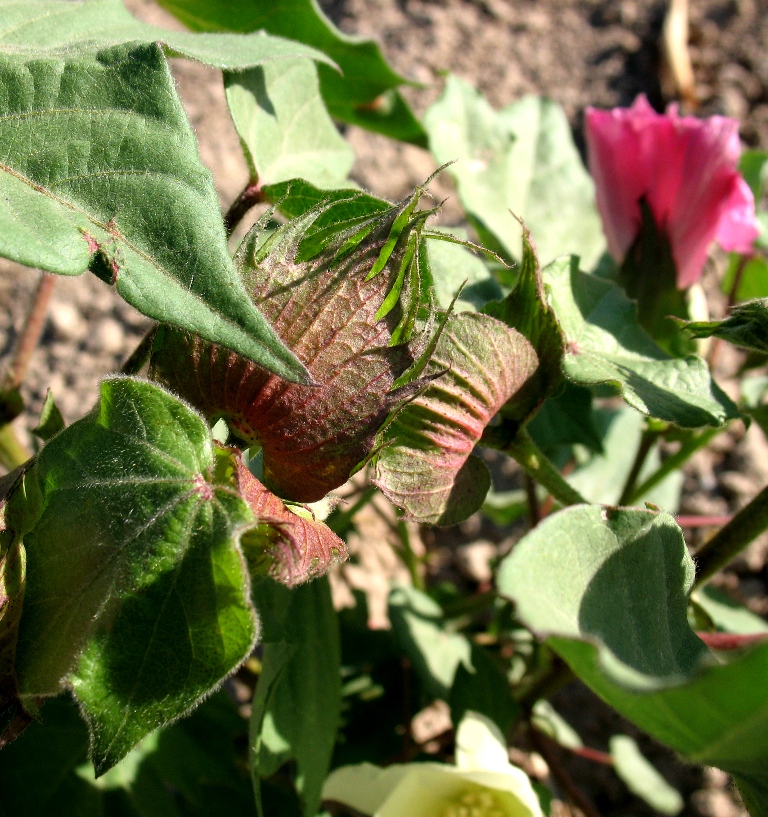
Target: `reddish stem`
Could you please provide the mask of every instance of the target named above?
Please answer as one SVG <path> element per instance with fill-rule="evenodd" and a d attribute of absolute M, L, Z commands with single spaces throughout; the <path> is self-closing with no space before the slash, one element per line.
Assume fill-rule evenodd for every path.
<path fill-rule="evenodd" d="M 259 182 L 251 180 L 248 183 L 232 204 L 224 217 L 224 224 L 227 236 L 230 237 L 237 226 L 251 208 L 257 204 L 265 201 Z"/>
<path fill-rule="evenodd" d="M 715 527 L 720 527 L 729 523 L 732 519 L 732 515 L 680 515 L 676 517 L 677 524 L 682 528 Z"/>
<path fill-rule="evenodd" d="M 732 650 L 741 649 L 759 643 L 768 641 L 768 633 L 761 633 L 741 635 L 726 633 L 714 633 L 697 631 L 696 635 L 711 649 L 716 650 Z"/>

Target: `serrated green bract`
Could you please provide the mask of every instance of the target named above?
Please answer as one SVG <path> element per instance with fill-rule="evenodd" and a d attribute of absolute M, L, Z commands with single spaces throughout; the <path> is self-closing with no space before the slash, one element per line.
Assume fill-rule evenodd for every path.
<path fill-rule="evenodd" d="M 541 257 L 545 263 L 562 254 L 573 253 L 580 255 L 588 269 L 596 262 L 606 247 L 594 200 L 594 186 L 581 161 L 563 111 L 557 103 L 544 98 L 529 96 L 496 113 L 475 88 L 454 76 L 449 76 L 443 96 L 428 111 L 424 119 L 432 152 L 440 164 L 458 159 L 449 171 L 456 181 L 460 199 L 468 213 L 477 221 L 480 232 L 489 231 L 512 258 L 521 259 L 521 229 L 509 212 L 523 220 L 531 231 Z"/>
<path fill-rule="evenodd" d="M 516 394 L 536 371 L 537 359 L 530 343 L 518 332 L 490 316 L 468 312 L 449 316 L 425 373 L 428 377 L 441 375 L 399 413 L 386 430 L 382 447 L 376 458 L 376 483 L 391 501 L 405 510 L 407 516 L 425 524 L 450 525 L 464 520 L 481 507 L 490 486 L 490 476 L 484 463 L 471 452 L 495 413 Z"/>
<path fill-rule="evenodd" d="M 297 764 L 296 787 L 301 797 L 305 817 L 314 817 L 318 810 L 323 783 L 328 773 L 341 712 L 341 676 L 338 619 L 332 603 L 330 588 L 326 577 L 291 590 L 284 620 L 283 640 L 266 643 L 263 656 L 263 668 L 253 703 L 250 731 L 252 774 L 257 791 L 262 777 L 270 777 L 291 757 Z M 262 586 L 254 584 L 256 606 L 261 608 Z"/>
<path fill-rule="evenodd" d="M 323 187 L 335 187 L 344 182 L 354 161 L 353 149 L 338 132 L 327 112 L 320 95 L 315 65 L 308 59 L 274 61 L 249 71 L 225 74 L 225 82 L 227 103 L 245 151 L 253 179 L 263 186 L 300 178 Z"/>
<path fill-rule="evenodd" d="M 575 506 L 550 517 L 527 535 L 501 564 L 498 577 L 499 592 L 516 603 L 521 621 L 549 642 L 583 681 L 628 719 L 693 762 L 716 766 L 733 774 L 746 796 L 759 805 L 751 814 L 764 814 L 768 803 L 768 689 L 754 680 L 768 673 L 768 645 L 763 645 L 718 664 L 688 626 L 685 607 L 695 571 L 680 530 L 670 515 L 641 510 Z"/>
<path fill-rule="evenodd" d="M 566 340 L 566 351 L 563 361 L 563 372 L 572 381 L 582 385 L 609 384 L 619 389 L 626 402 L 643 413 L 689 429 L 706 425 L 718 426 L 738 415 L 736 407 L 712 379 L 705 362 L 694 355 L 684 359 L 672 358 L 662 351 L 637 324 L 635 307 L 618 286 L 606 280 L 580 272 L 577 258 L 556 260 L 542 271 L 550 302 Z"/>
<path fill-rule="evenodd" d="M 264 460 L 263 483 L 282 498 L 298 502 L 315 502 L 343 483 L 372 450 L 377 433 L 392 410 L 419 389 L 418 381 L 396 386 L 397 380 L 417 362 L 430 328 L 433 297 L 429 277 L 423 265 L 421 230 L 428 211 L 414 212 L 419 196 L 417 192 L 412 198 L 381 213 L 366 214 L 352 224 L 329 225 L 326 233 L 308 231 L 334 202 L 322 204 L 277 230 L 263 242 L 257 227 L 246 237 L 236 256 L 247 290 L 283 340 L 306 364 L 315 383 L 303 387 L 290 384 L 231 352 L 180 332 L 168 332 L 152 357 L 152 376 L 162 380 L 211 417 L 224 416 L 232 430 L 247 442 L 261 444 Z M 305 249 L 306 241 L 317 242 L 311 253 Z"/>
<path fill-rule="evenodd" d="M 340 67 L 341 73 L 324 66 L 320 69 L 321 90 L 330 113 L 336 118 L 395 138 L 425 146 L 427 136 L 396 88 L 408 80 L 395 72 L 384 59 L 378 44 L 372 40 L 348 35 L 337 29 L 325 15 L 316 0 L 273 0 L 269 3 L 240 3 L 234 5 L 226 0 L 161 0 L 160 4 L 191 28 L 198 31 L 232 31 L 251 32 L 260 30 L 299 41 L 322 51 Z"/>
<path fill-rule="evenodd" d="M 237 543 L 240 533 L 254 522 L 253 515 L 239 493 L 227 452 L 216 453 L 210 433 L 202 418 L 177 399 L 153 384 L 128 378 L 116 378 L 102 383 L 100 403 L 92 413 L 60 433 L 45 447 L 10 502 L 29 517 L 20 530 L 27 556 L 27 582 L 16 654 L 16 671 L 21 696 L 55 695 L 68 675 L 91 728 L 93 760 L 100 773 L 122 758 L 145 734 L 185 713 L 246 658 L 256 638 L 257 622 L 249 600 L 248 577 Z"/>
<path fill-rule="evenodd" d="M 97 52 L 87 50 L 41 57 L 0 53 L 0 86 L 5 88 L 0 107 L 0 255 L 59 274 L 77 275 L 89 268 L 117 289 L 128 302 L 150 317 L 193 330 L 210 339 L 229 346 L 290 378 L 302 379 L 306 372 L 248 300 L 231 261 L 210 173 L 200 163 L 195 142 L 159 45 L 120 45 Z"/>
<path fill-rule="evenodd" d="M 725 340 L 739 347 L 764 354 L 768 352 L 768 299 L 757 299 L 734 306 L 726 319 L 719 321 L 691 322 L 683 321 L 679 322 L 684 330 L 696 338 L 716 337 Z"/>

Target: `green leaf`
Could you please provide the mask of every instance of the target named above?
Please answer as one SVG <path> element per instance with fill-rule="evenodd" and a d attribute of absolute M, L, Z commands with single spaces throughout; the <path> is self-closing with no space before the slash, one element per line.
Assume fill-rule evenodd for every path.
<path fill-rule="evenodd" d="M 558 447 L 579 444 L 596 453 L 602 453 L 603 443 L 592 407 L 592 394 L 587 388 L 565 381 L 560 392 L 545 401 L 538 412 L 528 424 L 527 429 L 539 447 L 544 450 Z"/>
<path fill-rule="evenodd" d="M 316 0 L 273 0 L 269 3 L 242 3 L 234 5 L 226 0 L 161 0 L 160 4 L 193 30 L 253 32 L 263 29 L 271 34 L 290 38 L 322 51 L 339 66 L 341 74 L 324 66 L 320 68 L 321 91 L 330 112 L 336 118 L 402 140 L 425 146 L 426 135 L 405 102 L 395 89 L 407 80 L 395 72 L 384 59 L 375 41 L 344 34 L 325 16 Z"/>
<path fill-rule="evenodd" d="M 694 579 L 694 567 L 678 527 L 667 513 L 577 505 L 548 518 L 524 538 L 501 564 L 498 579 L 500 592 L 515 602 L 521 620 L 564 658 L 579 677 L 625 717 L 693 762 L 716 766 L 733 774 L 745 794 L 759 804 L 751 814 L 764 814 L 768 804 L 768 743 L 768 688 L 754 681 L 768 673 L 768 644 L 739 654 L 729 663 L 715 663 L 705 646 L 692 632 L 686 621 L 687 596 Z"/>
<path fill-rule="evenodd" d="M 760 202 L 765 191 L 765 185 L 768 178 L 768 152 L 761 150 L 746 150 L 742 152 L 739 161 L 739 171 L 749 186 L 753 194 L 755 202 Z"/>
<path fill-rule="evenodd" d="M 708 584 L 696 590 L 692 597 L 692 602 L 702 609 L 711 620 L 717 631 L 740 635 L 768 633 L 768 622 L 745 607 L 732 600 L 725 592 Z"/>
<path fill-rule="evenodd" d="M 637 324 L 635 306 L 614 283 L 578 271 L 577 259 L 558 259 L 542 271 L 551 303 L 567 342 L 563 371 L 570 380 L 581 385 L 609 384 L 619 390 L 627 403 L 642 413 L 689 428 L 707 425 L 718 426 L 738 415 L 736 407 L 714 382 L 704 361 L 695 356 L 679 359 L 667 356 Z"/>
<path fill-rule="evenodd" d="M 449 76 L 443 95 L 427 112 L 424 119 L 431 150 L 439 164 L 459 159 L 449 170 L 456 182 L 460 199 L 468 213 L 496 238 L 512 258 L 521 259 L 521 229 L 509 213 L 523 220 L 531 231 L 540 256 L 546 262 L 565 253 L 578 253 L 587 269 L 596 262 L 605 249 L 605 241 L 594 201 L 594 186 L 581 161 L 562 108 L 550 99 L 529 96 L 498 112 L 494 111 L 483 96 L 472 86 L 454 76 Z"/>
<path fill-rule="evenodd" d="M 265 646 L 262 672 L 253 702 L 250 735 L 253 779 L 258 791 L 260 777 L 269 777 L 289 758 L 295 759 L 297 766 L 296 787 L 301 796 L 305 817 L 314 817 L 319 807 L 322 786 L 329 769 L 337 730 L 339 726 L 341 693 L 338 621 L 333 607 L 327 579 L 321 578 L 292 590 L 286 618 L 288 640 L 269 643 Z"/>
<path fill-rule="evenodd" d="M 44 441 L 48 441 L 65 427 L 65 423 L 53 397 L 52 392 L 48 389 L 45 400 L 41 410 L 40 419 L 36 428 L 32 429 L 32 433 Z"/>
<path fill-rule="evenodd" d="M 1 817 L 23 814 L 27 817 L 44 817 L 53 814 L 101 817 L 105 815 L 127 817 L 219 817 L 235 814 L 244 817 L 255 815 L 250 779 L 243 772 L 235 741 L 241 742 L 247 725 L 237 712 L 229 696 L 222 692 L 203 703 L 192 716 L 168 728 L 150 735 L 113 769 L 96 780 L 92 765 L 86 762 L 88 735 L 75 702 L 64 695 L 45 703 L 42 722 L 34 723 L 20 739 L 3 751 L 3 761 L 0 765 L 0 786 L 3 792 L 0 808 Z"/>
<path fill-rule="evenodd" d="M 657 811 L 663 814 L 676 815 L 684 808 L 684 801 L 680 793 L 665 780 L 654 767 L 642 754 L 634 739 L 625 735 L 615 735 L 610 740 L 610 750 L 616 772 L 625 783 L 631 792 L 642 799 Z"/>
<path fill-rule="evenodd" d="M 386 430 L 382 447 L 376 458 L 376 483 L 392 502 L 405 510 L 407 516 L 424 524 L 449 525 L 461 522 L 481 507 L 490 486 L 490 476 L 484 463 L 471 452 L 495 413 L 516 394 L 535 371 L 537 360 L 531 345 L 520 333 L 487 315 L 465 312 L 449 317 L 425 372 L 426 376 L 440 376 L 400 412 Z"/>
<path fill-rule="evenodd" d="M 9 504 L 9 523 L 22 538 L 27 558 L 27 584 L 16 655 L 16 671 L 22 696 L 55 695 L 67 674 L 91 728 L 93 760 L 100 774 L 116 763 L 147 733 L 189 711 L 248 655 L 256 637 L 256 619 L 248 598 L 248 580 L 236 542 L 241 531 L 253 524 L 253 516 L 237 490 L 226 451 L 217 455 L 205 421 L 177 399 L 152 384 L 128 378 L 116 378 L 102 383 L 100 404 L 91 414 L 62 432 L 45 447 Z"/>
<path fill-rule="evenodd" d="M 0 0 L 2 19 L 0 26 L 0 52 L 12 55 L 41 55 L 46 52 L 96 51 L 124 43 L 162 44 L 174 55 L 186 56 L 216 68 L 234 70 L 255 67 L 271 60 L 306 57 L 333 65 L 332 61 L 321 52 L 302 44 L 258 32 L 247 36 L 237 36 L 230 34 L 197 34 L 167 30 L 141 22 L 131 15 L 120 0 L 33 0 L 27 3 L 16 0 Z"/>
<path fill-rule="evenodd" d="M 225 83 L 227 102 L 246 154 L 252 176 L 263 186 L 299 178 L 322 187 L 335 187 L 344 182 L 354 161 L 353 150 L 337 131 L 327 112 L 319 91 L 316 66 L 309 59 L 274 61 L 249 71 L 225 74 Z"/>
<path fill-rule="evenodd" d="M 768 297 L 768 261 L 759 255 L 748 259 L 736 253 L 731 253 L 726 271 L 722 282 L 721 289 L 725 294 L 730 293 L 734 286 L 737 274 L 739 274 L 739 281 L 734 294 L 738 300 L 748 300 Z M 742 273 L 737 273 L 740 268 Z"/>
<path fill-rule="evenodd" d="M 459 665 L 472 666 L 472 644 L 465 635 L 453 631 L 448 627 L 442 610 L 438 604 L 425 593 L 411 586 L 396 586 L 389 594 L 388 611 L 395 636 L 402 649 L 412 662 L 429 695 L 448 701 Z"/>
<path fill-rule="evenodd" d="M 249 300 L 232 264 L 210 174 L 199 161 L 196 142 L 180 103 L 161 48 L 154 44 L 117 46 L 97 52 L 85 49 L 44 56 L 0 53 L 0 86 L 7 88 L 0 105 L 0 255 L 59 274 L 76 275 L 90 268 L 145 315 L 189 329 L 229 347 L 292 380 L 305 378 L 306 371 L 280 341 Z M 77 3 L 58 3 L 64 9 Z"/>
<path fill-rule="evenodd" d="M 722 321 L 680 322 L 684 330 L 696 338 L 716 337 L 727 341 L 739 347 L 763 354 L 768 353 L 768 299 L 758 299 L 735 305 L 731 308 L 729 316 Z"/>

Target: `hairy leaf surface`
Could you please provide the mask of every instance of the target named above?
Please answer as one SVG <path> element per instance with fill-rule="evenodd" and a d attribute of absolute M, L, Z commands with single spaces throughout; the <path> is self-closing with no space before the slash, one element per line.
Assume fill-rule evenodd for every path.
<path fill-rule="evenodd" d="M 0 84 L 5 90 L 0 101 L 0 255 L 54 273 L 76 275 L 90 268 L 144 314 L 194 331 L 229 346 L 290 378 L 301 379 L 306 373 L 247 298 L 231 261 L 211 175 L 199 161 L 195 139 L 180 103 L 162 51 L 158 45 L 120 45 L 99 51 L 83 48 L 39 57 L 4 50 L 0 29 Z"/>
<path fill-rule="evenodd" d="M 577 259 L 558 259 L 542 271 L 551 303 L 567 342 L 563 373 L 574 382 L 584 385 L 609 384 L 619 389 L 627 403 L 643 413 L 688 428 L 706 425 L 718 426 L 738 415 L 736 407 L 714 382 L 704 361 L 699 357 L 673 358 L 662 351 L 638 325 L 635 306 L 616 285 L 606 280 L 580 272 Z"/>
<path fill-rule="evenodd" d="M 621 714 L 693 762 L 716 766 L 730 772 L 759 807 L 753 814 L 765 813 L 768 788 L 768 689 L 754 680 L 768 672 L 768 645 L 763 645 L 718 664 L 691 630 L 686 619 L 687 597 L 694 579 L 694 568 L 679 528 L 668 514 L 642 510 L 575 506 L 550 517 L 528 534 L 502 563 L 498 578 L 499 592 L 516 602 L 520 618 L 564 657 L 576 674 Z"/>
<path fill-rule="evenodd" d="M 367 215 L 353 227 L 334 231 L 321 243 L 322 251 L 305 261 L 296 258 L 309 225 L 326 209 L 324 204 L 280 229 L 262 244 L 257 229 L 250 233 L 236 255 L 248 291 L 288 347 L 305 363 L 315 383 L 303 387 L 291 384 L 223 348 L 213 346 L 187 334 L 168 332 L 153 358 L 152 375 L 163 380 L 210 416 L 222 416 L 243 440 L 260 443 L 264 457 L 264 485 L 283 498 L 299 502 L 315 502 L 343 483 L 373 448 L 375 436 L 391 411 L 418 388 L 417 382 L 395 388 L 396 381 L 416 362 L 418 344 L 406 335 L 429 310 L 431 291 L 421 272 L 420 229 L 425 216 L 413 213 L 419 194 L 381 214 Z"/>
<path fill-rule="evenodd" d="M 59 434 L 43 450 L 24 482 L 24 492 L 11 498 L 29 518 L 21 533 L 27 556 L 27 583 L 15 663 L 22 696 L 55 695 L 68 673 L 91 729 L 93 760 L 100 773 L 118 761 L 148 732 L 188 711 L 247 656 L 256 637 L 256 619 L 249 602 L 248 579 L 237 543 L 241 530 L 253 524 L 253 516 L 230 476 L 229 453 L 216 454 L 206 423 L 183 403 L 151 383 L 118 377 L 102 384 L 100 402 L 94 412 Z"/>
<path fill-rule="evenodd" d="M 529 342 L 519 333 L 492 317 L 476 313 L 461 313 L 448 318 L 432 358 L 424 372 L 428 375 L 441 375 L 401 411 L 386 431 L 382 447 L 376 459 L 376 482 L 389 499 L 404 509 L 409 517 L 425 524 L 449 525 L 458 523 L 479 509 L 490 486 L 490 476 L 483 462 L 471 454 L 484 429 L 498 410 L 517 393 L 536 370 L 536 356 Z"/>

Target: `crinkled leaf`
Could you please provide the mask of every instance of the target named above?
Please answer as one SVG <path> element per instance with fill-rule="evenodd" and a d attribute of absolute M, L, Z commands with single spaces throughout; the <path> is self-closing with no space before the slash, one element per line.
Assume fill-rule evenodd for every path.
<path fill-rule="evenodd" d="M 296 787 L 302 799 L 305 817 L 314 817 L 319 807 L 322 786 L 328 771 L 339 725 L 341 696 L 340 647 L 337 615 L 334 609 L 327 579 L 321 578 L 291 590 L 289 607 L 286 614 L 286 640 L 266 644 L 263 656 L 263 668 L 254 698 L 250 731 L 252 774 L 257 791 L 261 777 L 270 777 L 288 758 L 294 758 L 297 764 Z M 255 603 L 260 606 L 258 592 Z"/>
<path fill-rule="evenodd" d="M 517 259 L 521 257 L 521 229 L 509 212 L 526 221 L 545 263 L 566 252 L 581 255 L 585 267 L 591 267 L 605 250 L 605 241 L 594 201 L 594 186 L 581 161 L 562 107 L 551 100 L 531 95 L 496 113 L 477 90 L 456 76 L 449 76 L 443 95 L 426 113 L 424 121 L 429 137 L 430 149 L 440 164 L 459 159 L 449 170 L 456 181 L 459 196 L 467 212 L 478 221 L 480 230 L 489 230 L 510 256 Z"/>
<path fill-rule="evenodd" d="M 227 102 L 246 154 L 252 176 L 263 186 L 300 178 L 323 187 L 336 187 L 345 180 L 354 161 L 353 150 L 338 132 L 327 112 L 320 95 L 315 64 L 307 58 L 269 63 L 249 71 L 225 74 L 225 82 Z"/>
<path fill-rule="evenodd" d="M 679 529 L 670 515 L 641 510 L 575 506 L 550 517 L 527 535 L 501 565 L 498 580 L 500 593 L 516 602 L 520 618 L 564 657 L 576 674 L 621 714 L 693 762 L 716 766 L 733 774 L 746 797 L 753 800 L 752 815 L 763 814 L 768 806 L 768 688 L 754 681 L 768 673 L 768 644 L 742 653 L 728 663 L 716 664 L 701 641 L 693 634 L 686 620 L 687 596 L 694 578 L 694 567 Z"/>
<path fill-rule="evenodd" d="M 720 338 L 742 348 L 761 353 L 768 353 L 768 299 L 758 299 L 735 305 L 731 310 L 728 317 L 720 321 L 680 322 L 686 332 L 697 338 L 715 337 Z"/>
<path fill-rule="evenodd" d="M 531 346 L 521 334 L 489 316 L 467 312 L 449 317 L 425 372 L 428 376 L 443 373 L 399 413 L 386 432 L 382 448 L 376 459 L 376 483 L 391 501 L 404 509 L 409 517 L 425 524 L 449 525 L 458 523 L 479 509 L 490 486 L 490 476 L 483 462 L 472 455 L 472 450 L 495 413 L 516 394 L 536 370 L 536 356 Z"/>
<path fill-rule="evenodd" d="M 240 491 L 258 520 L 258 525 L 243 536 L 242 545 L 252 573 L 269 575 L 278 582 L 290 586 L 302 583 L 325 573 L 334 565 L 345 560 L 349 556 L 345 543 L 322 522 L 314 518 L 310 510 L 303 508 L 291 509 L 259 482 L 238 458 L 238 479 Z"/>
<path fill-rule="evenodd" d="M 705 362 L 694 355 L 683 359 L 672 358 L 662 351 L 637 324 L 635 306 L 614 283 L 578 271 L 577 259 L 558 259 L 542 271 L 549 298 L 567 342 L 562 371 L 574 382 L 582 385 L 609 384 L 619 389 L 627 403 L 643 413 L 684 427 L 717 426 L 738 415 L 736 407 L 712 379 Z"/>
<path fill-rule="evenodd" d="M 419 194 L 382 214 L 367 216 L 364 225 L 338 231 L 320 253 L 306 260 L 296 259 L 307 229 L 325 209 L 325 204 L 282 227 L 261 244 L 257 228 L 250 233 L 238 251 L 237 260 L 254 303 L 262 310 L 286 345 L 306 364 L 315 384 L 307 386 L 289 384 L 232 352 L 179 332 L 169 332 L 153 357 L 152 372 L 210 416 L 224 416 L 241 439 L 261 444 L 264 459 L 263 484 L 283 498 L 299 502 L 315 502 L 346 481 L 352 471 L 370 454 L 377 432 L 391 411 L 418 388 L 418 382 L 394 388 L 396 380 L 416 362 L 418 342 L 405 342 L 403 326 L 428 311 L 431 293 L 422 275 L 419 247 L 423 214 L 410 215 Z M 372 277 L 378 263 L 382 271 Z"/>
<path fill-rule="evenodd" d="M 511 435 L 535 414 L 547 397 L 551 396 L 563 380 L 561 370 L 565 341 L 553 309 L 547 302 L 540 268 L 530 234 L 527 229 L 523 227 L 522 244 L 522 255 L 517 283 L 511 293 L 502 300 L 487 304 L 482 311 L 500 320 L 510 327 L 520 332 L 532 345 L 539 360 L 535 374 L 529 378 L 524 387 L 500 412 Z"/>
<path fill-rule="evenodd" d="M 425 146 L 427 136 L 396 88 L 407 81 L 390 67 L 382 56 L 379 46 L 372 40 L 344 34 L 325 16 L 316 0 L 272 0 L 268 3 L 240 3 L 234 5 L 226 0 L 161 0 L 160 4 L 194 30 L 251 32 L 260 30 L 299 41 L 322 51 L 340 67 L 341 74 L 323 66 L 320 70 L 321 91 L 330 112 L 337 119 L 382 133 L 387 136 Z"/>
<path fill-rule="evenodd" d="M 244 36 L 224 33 L 202 34 L 167 30 L 139 21 L 130 14 L 120 0 L 32 0 L 28 3 L 17 0 L 0 0 L 2 19 L 0 23 L 0 53 L 36 55 L 51 51 L 98 50 L 124 43 L 163 44 L 172 54 L 188 57 L 217 68 L 233 70 L 253 67 L 272 60 L 305 57 L 333 64 L 325 54 L 305 45 L 261 32 Z"/>
<path fill-rule="evenodd" d="M 242 529 L 253 524 L 253 516 L 226 470 L 231 469 L 227 452 L 217 455 L 205 421 L 174 397 L 152 384 L 128 378 L 116 378 L 102 383 L 100 403 L 92 413 L 59 434 L 45 447 L 9 505 L 8 523 L 23 540 L 27 556 L 27 585 L 15 659 L 20 693 L 27 696 L 56 694 L 68 673 L 91 729 L 93 759 L 101 773 L 123 757 L 145 734 L 188 711 L 247 656 L 256 637 L 256 619 L 248 598 L 248 579 L 236 541 Z"/>
<path fill-rule="evenodd" d="M 127 301 L 148 316 L 186 328 L 228 346 L 289 378 L 302 379 L 306 372 L 247 298 L 230 258 L 211 175 L 199 161 L 195 139 L 178 98 L 163 53 L 157 44 L 117 46 L 97 52 L 81 49 L 40 57 L 0 53 L 0 85 L 5 89 L 0 108 L 0 255 L 59 274 L 77 275 L 89 268 L 116 288 Z M 62 9 L 78 4 L 60 2 Z"/>

